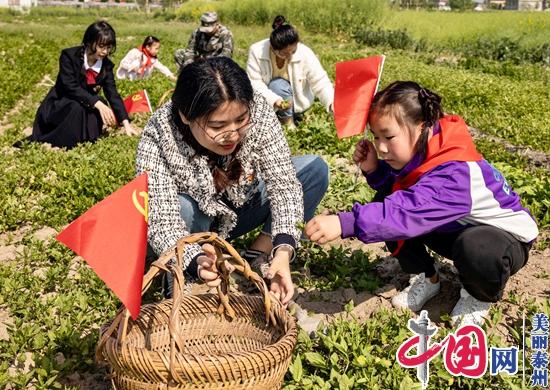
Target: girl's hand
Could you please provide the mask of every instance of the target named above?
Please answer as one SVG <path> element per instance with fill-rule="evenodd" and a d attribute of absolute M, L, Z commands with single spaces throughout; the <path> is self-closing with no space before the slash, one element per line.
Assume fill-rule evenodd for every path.
<path fill-rule="evenodd" d="M 108 126 L 112 126 L 116 125 L 116 119 L 113 112 L 110 107 L 105 104 L 100 100 L 98 100 L 95 104 L 94 106 L 99 112 L 102 120 L 104 124 Z"/>
<path fill-rule="evenodd" d="M 318 215 L 309 221 L 306 225 L 304 232 L 309 238 L 311 241 L 322 244 L 332 241 L 340 237 L 342 232 L 339 216 L 335 215 Z"/>
<path fill-rule="evenodd" d="M 210 244 L 205 244 L 201 247 L 205 254 L 197 258 L 197 262 L 198 266 L 197 273 L 199 277 L 207 286 L 212 287 L 217 287 L 221 282 L 221 275 L 218 271 L 216 265 L 216 253 L 214 247 Z M 235 269 L 233 265 L 226 261 L 226 266 L 229 272 L 230 273 L 234 271 Z"/>
<path fill-rule="evenodd" d="M 377 169 L 378 165 L 378 158 L 376 150 L 372 142 L 366 139 L 362 139 L 356 144 L 356 148 L 353 157 L 354 162 L 358 165 L 362 172 L 369 174 L 373 172 Z"/>
<path fill-rule="evenodd" d="M 127 119 L 124 119 L 122 123 L 124 128 L 125 134 L 129 136 L 138 135 L 139 133 L 139 131 L 133 128 L 133 127 Z"/>
<path fill-rule="evenodd" d="M 177 82 L 177 78 L 176 76 L 172 74 L 172 75 L 169 76 L 170 80 L 175 81 L 173 82 Z"/>
<path fill-rule="evenodd" d="M 291 277 L 289 262 L 292 251 L 290 249 L 282 247 L 277 250 L 273 258 L 271 265 L 266 274 L 266 278 L 270 280 L 270 291 L 280 300 L 284 307 L 286 306 L 294 294 L 294 286 Z"/>

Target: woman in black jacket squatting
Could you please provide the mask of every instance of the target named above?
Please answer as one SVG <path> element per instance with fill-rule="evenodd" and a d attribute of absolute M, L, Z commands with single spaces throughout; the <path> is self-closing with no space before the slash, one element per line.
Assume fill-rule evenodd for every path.
<path fill-rule="evenodd" d="M 114 65 L 107 57 L 116 50 L 116 42 L 115 31 L 106 21 L 99 21 L 90 25 L 85 32 L 82 45 L 62 50 L 59 62 L 59 71 L 55 85 L 49 92 L 37 111 L 32 134 L 29 139 L 33 141 L 48 143 L 58 147 L 72 148 L 81 142 L 94 142 L 100 135 L 104 124 L 112 126 L 118 123 L 122 125 L 127 135 L 134 135 L 138 133 L 131 125 L 122 100 L 116 88 L 113 71 Z M 107 102 L 98 95 L 102 88 Z"/>

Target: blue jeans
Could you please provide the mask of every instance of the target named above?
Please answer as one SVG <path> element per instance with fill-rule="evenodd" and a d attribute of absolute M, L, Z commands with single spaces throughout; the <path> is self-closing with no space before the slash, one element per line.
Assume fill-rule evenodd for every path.
<path fill-rule="evenodd" d="M 328 187 L 329 181 L 329 170 L 327 165 L 321 157 L 312 155 L 291 157 L 298 179 L 302 186 L 304 195 L 304 218 L 306 222 L 312 218 L 318 205 L 322 199 Z M 267 234 L 271 234 L 271 227 L 272 219 L 270 206 L 264 182 L 260 180 L 257 191 L 250 200 L 237 210 L 237 223 L 227 239 L 231 240 L 247 233 L 259 226 L 263 226 L 262 231 Z M 205 214 L 200 210 L 196 201 L 187 194 L 179 194 L 180 206 L 180 216 L 185 222 L 190 233 L 210 231 L 213 219 Z"/>
<path fill-rule="evenodd" d="M 290 82 L 285 79 L 279 77 L 271 80 L 269 84 L 268 83 L 268 88 L 276 94 L 280 96 L 285 100 L 293 100 L 293 95 L 292 88 Z M 285 118 L 290 118 L 294 116 L 293 104 L 286 110 L 281 110 L 277 111 L 277 115 L 280 119 Z"/>

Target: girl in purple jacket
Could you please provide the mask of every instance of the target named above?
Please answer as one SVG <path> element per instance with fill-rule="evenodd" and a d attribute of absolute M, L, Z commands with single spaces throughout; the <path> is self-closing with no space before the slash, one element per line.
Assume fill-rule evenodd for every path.
<path fill-rule="evenodd" d="M 313 242 L 324 243 L 339 238 L 356 237 L 366 243 L 385 241 L 405 272 L 412 274 L 410 285 L 391 300 L 394 306 L 419 311 L 427 301 L 440 292 L 440 280 L 433 260 L 426 248 L 454 261 L 462 286 L 459 299 L 451 314 L 453 324 L 482 324 L 491 303 L 501 299 L 505 285 L 509 278 L 526 264 L 530 247 L 538 234 L 538 229 L 528 210 L 522 207 L 519 196 L 513 191 L 502 174 L 486 161 L 476 150 L 466 124 L 459 116 L 443 114 L 439 96 L 415 83 L 398 81 L 393 83 L 375 95 L 369 111 L 369 126 L 374 138 L 374 144 L 365 139 L 358 142 L 353 158 L 361 169 L 371 187 L 377 191 L 372 202 L 364 205 L 355 204 L 350 212 L 317 216 L 306 225 L 305 232 Z"/>

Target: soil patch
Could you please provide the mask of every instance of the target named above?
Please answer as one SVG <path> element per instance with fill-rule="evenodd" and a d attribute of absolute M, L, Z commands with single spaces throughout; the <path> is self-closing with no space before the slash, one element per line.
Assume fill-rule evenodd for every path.
<path fill-rule="evenodd" d="M 544 152 L 538 151 L 528 147 L 515 145 L 501 138 L 487 134 L 473 127 L 469 127 L 470 133 L 474 139 L 485 139 L 503 146 L 507 152 L 514 154 L 518 154 L 525 157 L 532 166 L 539 167 L 546 169 L 550 169 L 550 155 Z"/>
<path fill-rule="evenodd" d="M 538 305 L 550 299 L 550 248 L 542 250 L 532 250 L 527 264 L 516 274 L 511 277 L 506 286 L 503 298 L 493 306 L 503 312 L 502 318 L 495 328 L 488 329 L 488 334 L 498 334 L 509 342 L 513 340 L 507 327 L 511 327 L 520 332 L 523 313 L 527 304 L 534 301 Z M 391 308 L 391 298 L 408 285 L 409 275 L 402 272 L 396 258 L 387 257 L 382 244 L 364 244 L 357 240 L 338 240 L 332 245 L 342 245 L 354 249 L 359 249 L 376 254 L 380 259 L 376 267 L 377 276 L 386 284 L 382 288 L 376 291 L 374 296 L 380 300 L 371 305 L 366 305 L 361 314 L 360 318 L 367 319 L 369 315 L 379 310 L 383 307 Z M 427 303 L 423 309 L 428 311 L 430 319 L 438 326 L 448 325 L 441 319 L 442 315 L 450 313 L 459 298 L 460 288 L 457 271 L 450 260 L 444 259 L 438 262 L 441 281 L 441 292 Z M 331 304 L 326 306 L 322 311 L 328 315 L 327 320 L 340 316 L 345 311 L 342 303 L 350 293 L 347 289 L 331 292 Z M 323 307 L 318 305 L 313 305 L 308 301 L 310 294 L 296 300 L 302 303 L 303 307 Z M 364 297 L 363 303 L 373 300 L 373 296 L 366 295 L 356 292 L 357 296 Z M 341 311 L 336 307 L 340 303 Z"/>

